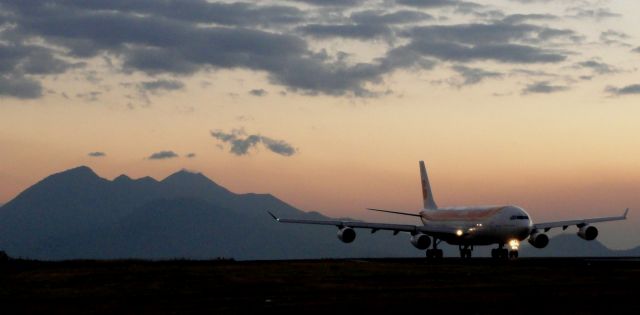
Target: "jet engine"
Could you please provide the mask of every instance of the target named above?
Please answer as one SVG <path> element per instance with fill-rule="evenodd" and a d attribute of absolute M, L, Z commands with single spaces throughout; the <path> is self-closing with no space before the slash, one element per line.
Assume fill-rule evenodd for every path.
<path fill-rule="evenodd" d="M 533 232 L 530 236 L 528 240 L 528 242 L 532 245 L 537 248 L 543 248 L 547 246 L 549 242 L 549 239 L 547 235 L 543 233 Z"/>
<path fill-rule="evenodd" d="M 412 236 L 410 240 L 411 244 L 418 249 L 422 250 L 426 249 L 431 245 L 431 241 L 430 237 L 424 234 L 420 233 Z"/>
<path fill-rule="evenodd" d="M 355 230 L 349 227 L 342 227 L 344 228 L 340 228 L 337 234 L 338 238 L 343 242 L 345 243 L 349 243 L 353 242 L 356 237 L 356 233 Z"/>
<path fill-rule="evenodd" d="M 592 226 L 587 225 L 580 227 L 577 233 L 578 236 L 583 239 L 588 240 L 588 241 L 593 240 L 598 236 L 598 232 L 597 228 L 593 226 Z"/>

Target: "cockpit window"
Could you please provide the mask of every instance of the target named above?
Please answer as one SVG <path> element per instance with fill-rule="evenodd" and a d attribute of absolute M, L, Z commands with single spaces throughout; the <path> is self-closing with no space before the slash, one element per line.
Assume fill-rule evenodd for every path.
<path fill-rule="evenodd" d="M 524 215 L 514 215 L 512 216 L 511 216 L 510 220 L 527 220 L 529 219 L 528 216 Z"/>

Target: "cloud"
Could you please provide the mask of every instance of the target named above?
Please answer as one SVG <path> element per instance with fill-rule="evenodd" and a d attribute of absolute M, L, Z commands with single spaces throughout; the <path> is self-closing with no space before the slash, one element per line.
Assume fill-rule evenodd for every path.
<path fill-rule="evenodd" d="M 95 91 L 88 91 L 90 92 L 80 93 L 76 94 L 76 97 L 81 99 L 86 102 L 94 102 L 98 101 L 100 96 L 102 93 L 103 92 Z"/>
<path fill-rule="evenodd" d="M 406 24 L 430 20 L 434 20 L 433 16 L 423 12 L 418 11 L 402 10 L 389 13 L 382 11 L 366 10 L 368 11 L 362 11 L 351 13 L 350 19 L 354 22 L 360 24 Z"/>
<path fill-rule="evenodd" d="M 253 89 L 249 91 L 249 94 L 253 96 L 260 97 L 265 96 L 269 93 L 266 90 L 262 89 Z"/>
<path fill-rule="evenodd" d="M 189 153 L 184 156 L 187 158 L 195 158 L 196 156 L 196 154 L 194 153 Z"/>
<path fill-rule="evenodd" d="M 177 158 L 178 156 L 179 155 L 172 151 L 160 151 L 150 155 L 147 159 L 150 160 L 159 160 L 166 159 Z"/>
<path fill-rule="evenodd" d="M 547 81 L 539 81 L 528 85 L 522 90 L 522 94 L 548 94 L 567 90 L 570 89 L 566 86 L 556 85 L 552 85 Z"/>
<path fill-rule="evenodd" d="M 414 27 L 403 34 L 412 40 L 407 45 L 396 48 L 391 51 L 411 56 L 407 51 L 420 55 L 434 57 L 441 60 L 463 62 L 490 60 L 506 63 L 556 63 L 566 60 L 567 53 L 550 48 L 545 48 L 531 45 L 530 43 L 545 43 L 555 41 L 562 41 L 575 42 L 577 39 L 574 32 L 570 30 L 550 28 L 527 24 L 512 24 L 501 22 L 496 22 L 485 24 L 478 24 L 441 25 Z"/>
<path fill-rule="evenodd" d="M 451 68 L 463 77 L 463 82 L 459 85 L 471 85 L 479 83 L 485 79 L 490 78 L 499 78 L 503 77 L 503 73 L 488 71 L 482 69 L 476 68 L 471 68 L 466 66 L 460 65 L 456 65 Z"/>
<path fill-rule="evenodd" d="M 595 60 L 587 60 L 589 61 L 580 62 L 575 64 L 573 68 L 586 68 L 591 69 L 594 73 L 599 74 L 607 74 L 616 73 L 620 71 L 616 68 L 612 66 L 605 63 L 599 62 Z"/>
<path fill-rule="evenodd" d="M 317 6 L 334 6 L 338 7 L 353 6 L 359 5 L 361 3 L 365 1 L 366 0 L 289 0 L 291 1 L 304 3 Z"/>
<path fill-rule="evenodd" d="M 525 22 L 554 20 L 556 16 L 545 14 L 517 14 L 506 16 L 500 11 L 473 2 L 449 0 L 388 0 L 372 4 L 359 0 L 311 0 L 264 2 L 212 2 L 204 0 L 174 1 L 126 0 L 102 1 L 58 1 L 52 6 L 49 2 L 0 0 L 0 82 L 14 81 L 11 85 L 0 85 L 0 97 L 37 98 L 43 95 L 40 81 L 44 76 L 62 74 L 77 68 L 88 67 L 96 60 L 102 60 L 115 72 L 152 78 L 129 86 L 138 89 L 138 97 L 147 104 L 151 102 L 147 94 L 185 89 L 183 82 L 173 79 L 222 70 L 249 70 L 264 74 L 270 84 L 282 86 L 284 91 L 310 95 L 374 97 L 386 94 L 385 78 L 396 70 L 413 69 L 427 70 L 442 62 L 453 62 L 458 65 L 479 61 L 520 64 L 558 63 L 565 61 L 572 52 L 567 50 L 581 43 L 581 36 L 572 30 L 529 24 Z M 322 48 L 324 38 L 330 41 L 336 38 L 386 41 L 385 51 L 374 50 L 377 55 L 364 54 L 344 59 L 345 52 Z M 453 20 L 441 25 L 423 25 L 424 21 L 435 22 L 434 16 L 421 11 L 431 8 L 473 16 L 464 18 L 466 24 L 455 24 Z M 76 95 L 86 100 L 96 99 L 97 95 L 81 91 Z M 489 21 L 475 24 L 476 20 Z M 596 13 L 606 16 L 606 11 Z"/>
<path fill-rule="evenodd" d="M 257 134 L 248 135 L 241 129 L 235 129 L 228 133 L 218 130 L 210 132 L 211 136 L 223 142 L 231 145 L 229 152 L 238 156 L 247 155 L 251 149 L 256 147 L 258 144 L 262 144 L 269 150 L 277 154 L 285 156 L 291 156 L 298 152 L 293 146 L 283 140 L 277 140 Z"/>
<path fill-rule="evenodd" d="M 0 97 L 12 97 L 22 99 L 35 99 L 41 97 L 43 94 L 43 88 L 39 82 L 29 78 L 21 76 L 10 75 L 0 75 Z"/>
<path fill-rule="evenodd" d="M 88 153 L 88 156 L 93 157 L 105 157 L 106 155 L 106 153 L 98 151 L 94 151 L 96 152 L 92 152 Z"/>
<path fill-rule="evenodd" d="M 310 24 L 298 28 L 297 30 L 303 34 L 317 38 L 325 38 L 338 37 L 360 39 L 369 39 L 387 37 L 392 37 L 392 31 L 388 26 L 380 24 L 354 24 L 332 25 Z"/>
<path fill-rule="evenodd" d="M 224 4 L 195 0 L 177 8 L 170 2 L 132 1 L 96 2 L 64 2 L 51 6 L 41 3 L 11 2 L 3 6 L 13 26 L 12 32 L 23 41 L 36 38 L 67 51 L 69 57 L 85 59 L 104 55 L 117 56 L 120 60 L 119 66 L 123 72 L 142 72 L 148 74 L 190 75 L 200 71 L 220 69 L 245 69 L 267 72 L 270 82 L 283 85 L 294 91 L 340 95 L 348 94 L 363 95 L 371 94 L 363 85 L 373 82 L 379 82 L 379 73 L 361 75 L 362 65 L 351 65 L 334 62 L 311 51 L 305 40 L 288 32 L 282 33 L 256 28 L 275 21 L 289 23 L 301 20 L 304 15 L 299 9 L 276 6 L 260 6 L 246 3 Z M 202 22 L 208 23 L 208 27 L 201 27 Z"/>
<path fill-rule="evenodd" d="M 154 92 L 162 90 L 171 91 L 176 90 L 180 90 L 184 88 L 184 84 L 182 82 L 175 80 L 166 80 L 161 79 L 153 81 L 147 81 L 139 83 L 138 87 L 143 90 L 147 91 Z"/>
<path fill-rule="evenodd" d="M 627 95 L 640 94 L 640 84 L 631 84 L 633 85 L 628 85 L 621 88 L 613 87 L 614 86 L 609 86 L 605 88 L 606 89 L 604 90 L 612 95 L 618 96 Z"/>
<path fill-rule="evenodd" d="M 613 30 L 606 30 L 608 31 L 601 32 L 599 39 L 603 44 L 608 45 L 617 44 L 626 47 L 631 47 L 631 45 L 623 41 L 630 38 L 630 36 L 622 32 L 618 32 Z"/>
<path fill-rule="evenodd" d="M 296 153 L 298 151 L 289 144 L 282 140 L 277 140 L 266 137 L 261 137 L 262 143 L 270 150 L 275 153 L 285 156 L 290 156 Z"/>
<path fill-rule="evenodd" d="M 594 19 L 598 21 L 609 18 L 614 18 L 621 17 L 621 15 L 617 13 L 612 12 L 607 8 L 590 8 L 578 7 L 568 8 L 569 17 L 577 18 L 582 19 Z"/>
<path fill-rule="evenodd" d="M 637 47 L 631 50 L 633 51 L 631 52 L 640 53 L 640 46 L 638 47 Z"/>
<path fill-rule="evenodd" d="M 515 14 L 511 15 L 508 15 L 501 20 L 506 23 L 513 24 L 518 24 L 529 21 L 534 21 L 541 20 L 546 21 L 557 20 L 558 18 L 557 16 L 549 14 Z"/>
<path fill-rule="evenodd" d="M 408 6 L 426 8 L 447 7 L 451 6 L 455 6 L 466 3 L 466 2 L 455 0 L 396 0 L 396 3 Z"/>

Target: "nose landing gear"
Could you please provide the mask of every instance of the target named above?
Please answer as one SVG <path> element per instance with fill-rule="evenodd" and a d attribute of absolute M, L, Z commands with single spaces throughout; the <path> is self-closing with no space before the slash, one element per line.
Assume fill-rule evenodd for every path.
<path fill-rule="evenodd" d="M 460 257 L 463 259 L 470 259 L 472 255 L 472 253 L 473 247 L 468 245 L 460 245 L 459 248 L 460 253 Z"/>

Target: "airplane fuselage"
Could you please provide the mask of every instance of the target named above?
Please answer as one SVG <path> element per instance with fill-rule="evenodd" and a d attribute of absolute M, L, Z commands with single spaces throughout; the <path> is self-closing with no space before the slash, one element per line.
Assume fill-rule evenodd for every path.
<path fill-rule="evenodd" d="M 458 207 L 440 208 L 436 210 L 427 209 L 420 211 L 420 217 L 423 224 L 427 227 L 454 227 L 460 231 L 461 235 L 455 235 L 442 236 L 441 239 L 452 245 L 488 245 L 497 243 L 507 244 L 513 240 L 521 241 L 527 238 L 530 234 L 532 229 L 533 223 L 526 211 L 517 206 L 512 205 L 502 206 Z"/>

